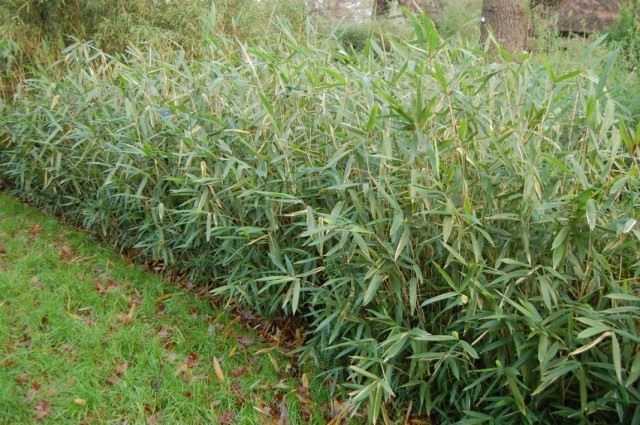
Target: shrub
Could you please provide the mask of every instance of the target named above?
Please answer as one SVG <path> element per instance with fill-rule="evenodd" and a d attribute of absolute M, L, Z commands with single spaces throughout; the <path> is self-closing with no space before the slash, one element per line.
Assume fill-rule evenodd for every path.
<path fill-rule="evenodd" d="M 212 37 L 223 34 L 243 40 L 259 38 L 273 31 L 279 19 L 302 26 L 304 22 L 304 5 L 303 1 L 279 0 L 274 1 L 244 0 L 98 0 L 79 1 L 57 0 L 8 0 L 0 5 L 0 13 L 15 17 L 22 25 L 24 31 L 30 33 L 36 45 L 42 39 L 55 39 L 61 37 L 67 39 L 91 40 L 104 51 L 112 53 L 123 52 L 129 45 L 151 40 L 170 40 L 181 45 L 188 53 L 195 54 Z"/>
<path fill-rule="evenodd" d="M 627 5 L 622 10 L 620 16 L 614 25 L 607 30 L 608 39 L 613 43 L 620 46 L 626 58 L 637 70 L 640 66 L 640 1 L 636 0 L 629 0 Z"/>
<path fill-rule="evenodd" d="M 586 52 L 580 69 L 542 64 L 533 59 L 495 65 L 478 50 L 446 45 L 426 20 L 412 42 L 393 42 L 389 53 L 369 42 L 361 54 L 348 55 L 334 44 L 300 45 L 284 30 L 272 44 L 238 47 L 242 61 L 219 55 L 189 64 L 182 56 L 132 48 L 124 62 L 82 44 L 69 48 L 65 62 L 48 68 L 22 85 L 0 114 L 0 174 L 24 197 L 67 216 L 123 248 L 139 250 L 142 256 L 177 268 L 196 283 L 216 283 L 215 293 L 239 300 L 262 315 L 300 315 L 309 326 L 304 355 L 328 365 L 327 376 L 344 380 L 356 404 L 366 404 L 372 421 L 396 404 L 413 401 L 413 412 L 432 416 L 442 423 L 575 423 L 636 423 L 640 418 L 639 282 L 640 276 L 640 173 L 637 154 L 640 128 L 634 129 L 615 94 L 611 68 Z"/>

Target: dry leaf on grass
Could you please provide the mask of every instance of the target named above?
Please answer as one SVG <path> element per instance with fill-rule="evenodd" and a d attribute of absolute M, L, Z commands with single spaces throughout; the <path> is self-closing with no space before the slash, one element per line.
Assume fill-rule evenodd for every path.
<path fill-rule="evenodd" d="M 125 313 L 119 313 L 118 312 L 117 317 L 120 322 L 124 324 L 128 324 L 132 322 L 136 311 L 141 302 L 139 298 L 138 297 L 134 297 L 131 303 L 130 309 L 129 309 L 128 313 L 124 314 Z"/>
<path fill-rule="evenodd" d="M 40 400 L 34 405 L 35 416 L 37 420 L 41 421 L 51 413 L 51 407 L 48 401 L 44 400 Z"/>
<path fill-rule="evenodd" d="M 114 385 L 119 382 L 128 368 L 128 362 L 123 362 L 118 364 L 117 364 L 111 376 L 107 379 L 107 383 L 111 384 L 109 385 Z"/>
<path fill-rule="evenodd" d="M 39 224 L 35 224 L 31 226 L 28 231 L 32 236 L 36 236 L 42 232 L 42 228 Z"/>
<path fill-rule="evenodd" d="M 194 352 L 190 352 L 187 356 L 184 363 L 188 368 L 192 368 L 197 366 L 199 362 L 199 358 L 197 354 Z"/>
<path fill-rule="evenodd" d="M 193 375 L 192 369 L 199 364 L 199 356 L 194 352 L 190 352 L 180 366 L 178 368 L 177 373 L 183 381 L 188 382 L 192 381 Z"/>
<path fill-rule="evenodd" d="M 222 412 L 218 417 L 218 423 L 221 425 L 231 425 L 236 423 L 235 420 L 235 414 L 231 412 Z"/>
<path fill-rule="evenodd" d="M 100 295 L 106 295 L 111 293 L 118 289 L 118 285 L 116 281 L 110 277 L 105 280 L 96 282 L 95 287 L 95 291 Z"/>
<path fill-rule="evenodd" d="M 64 262 L 69 262 L 77 257 L 76 253 L 71 247 L 68 243 L 64 242 L 63 243 L 58 245 L 58 255 L 61 261 L 61 262 L 66 263 Z"/>
<path fill-rule="evenodd" d="M 238 343 L 244 347 L 248 347 L 254 344 L 254 340 L 251 338 L 242 336 L 244 337 L 238 337 Z"/>
<path fill-rule="evenodd" d="M 242 367 L 240 368 L 235 369 L 231 372 L 231 376 L 234 377 L 242 377 L 247 375 L 248 374 L 248 370 L 246 368 Z"/>
<path fill-rule="evenodd" d="M 43 288 L 44 286 L 44 284 L 40 278 L 36 276 L 35 276 L 30 279 L 29 283 L 35 287 L 39 288 Z"/>
<path fill-rule="evenodd" d="M 230 388 L 235 397 L 242 403 L 244 403 L 246 399 L 246 395 L 237 381 L 233 381 L 230 386 Z"/>
<path fill-rule="evenodd" d="M 213 364 L 214 370 L 216 377 L 219 382 L 223 382 L 225 378 L 224 374 L 219 361 L 216 356 L 213 359 Z"/>
<path fill-rule="evenodd" d="M 157 412 L 157 413 L 146 416 L 147 425 L 159 425 L 163 423 L 162 419 L 163 417 L 162 412 Z"/>

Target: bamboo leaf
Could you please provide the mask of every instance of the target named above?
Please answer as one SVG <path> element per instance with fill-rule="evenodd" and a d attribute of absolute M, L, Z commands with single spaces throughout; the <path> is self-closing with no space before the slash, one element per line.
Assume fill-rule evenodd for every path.
<path fill-rule="evenodd" d="M 596 226 L 597 214 L 596 205 L 594 200 L 593 199 L 589 199 L 586 204 L 586 217 L 590 230 L 594 230 Z"/>
<path fill-rule="evenodd" d="M 378 271 L 373 274 L 370 280 L 366 290 L 364 294 L 364 298 L 363 303 L 365 305 L 369 304 L 375 297 L 381 285 L 385 278 L 383 274 Z"/>

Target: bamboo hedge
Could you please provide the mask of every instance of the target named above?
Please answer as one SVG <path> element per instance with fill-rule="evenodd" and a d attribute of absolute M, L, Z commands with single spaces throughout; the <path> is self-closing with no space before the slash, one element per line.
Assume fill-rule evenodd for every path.
<path fill-rule="evenodd" d="M 277 42 L 251 48 L 237 43 L 233 59 L 214 46 L 208 59 L 188 63 L 183 55 L 131 48 L 126 57 L 114 58 L 84 43 L 69 47 L 63 62 L 41 70 L 18 87 L 12 99 L 0 102 L 0 176 L 25 198 L 65 215 L 124 248 L 139 250 L 140 256 L 174 266 L 196 283 L 217 284 L 213 293 L 240 301 L 261 315 L 299 315 L 308 326 L 304 354 L 326 366 L 325 375 L 343 380 L 357 406 L 365 406 L 373 423 L 393 407 L 412 403 L 412 412 L 430 416 L 438 423 L 640 423 L 640 331 L 640 173 L 638 151 L 640 133 L 609 75 L 613 58 L 586 53 L 584 63 L 570 70 L 531 59 L 495 63 L 481 51 L 441 40 L 428 21 L 423 21 L 411 42 L 391 41 L 387 52 L 370 42 L 361 53 L 344 52 L 337 43 L 299 44 L 285 31 Z"/>

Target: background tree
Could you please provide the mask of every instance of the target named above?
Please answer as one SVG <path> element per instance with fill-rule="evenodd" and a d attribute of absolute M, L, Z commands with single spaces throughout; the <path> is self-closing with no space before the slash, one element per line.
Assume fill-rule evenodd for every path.
<path fill-rule="evenodd" d="M 483 0 L 481 16 L 481 33 L 480 40 L 483 44 L 491 33 L 499 44 L 509 51 L 514 52 L 526 50 L 529 30 L 528 5 L 525 0 Z"/>
<path fill-rule="evenodd" d="M 438 15 L 442 8 L 441 0 L 397 0 L 399 6 L 408 8 L 417 13 L 426 13 L 433 17 Z M 375 16 L 383 16 L 389 13 L 393 0 L 374 0 Z"/>
<path fill-rule="evenodd" d="M 374 0 L 374 15 L 379 17 L 384 16 L 388 14 L 391 4 L 391 0 Z"/>

